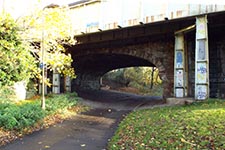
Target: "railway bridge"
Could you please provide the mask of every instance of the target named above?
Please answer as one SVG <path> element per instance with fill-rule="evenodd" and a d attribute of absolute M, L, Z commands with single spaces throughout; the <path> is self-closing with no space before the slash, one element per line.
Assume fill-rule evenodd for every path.
<path fill-rule="evenodd" d="M 159 74 L 163 82 L 163 97 L 193 97 L 202 100 L 211 97 L 225 97 L 225 58 L 225 11 L 220 12 L 208 13 L 199 15 L 180 18 L 170 20 L 166 18 L 162 21 L 136 25 L 134 26 L 114 29 L 92 33 L 85 33 L 75 37 L 77 41 L 76 45 L 69 47 L 69 51 L 72 55 L 74 61 L 73 65 L 76 71 L 77 77 L 72 83 L 72 90 L 80 89 L 100 89 L 100 78 L 106 73 L 111 70 L 125 67 L 146 66 L 157 67 L 159 70 Z"/>

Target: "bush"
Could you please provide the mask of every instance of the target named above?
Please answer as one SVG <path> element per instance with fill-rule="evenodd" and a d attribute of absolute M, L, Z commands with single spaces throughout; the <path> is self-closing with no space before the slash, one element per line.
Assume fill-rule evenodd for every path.
<path fill-rule="evenodd" d="M 49 95 L 46 99 L 46 110 L 42 110 L 41 108 L 40 99 L 39 100 L 31 101 L 25 101 L 22 103 L 17 104 L 13 103 L 0 103 L 0 126 L 7 130 L 16 130 L 20 131 L 25 128 L 31 126 L 32 126 L 37 122 L 41 120 L 48 115 L 56 113 L 58 111 L 66 109 L 71 107 L 77 104 L 76 94 L 63 94 L 59 95 Z"/>
<path fill-rule="evenodd" d="M 1 87 L 0 85 L 0 104 L 3 103 L 10 103 L 14 100 L 15 96 L 15 92 L 14 91 L 11 87 L 7 86 L 3 86 Z"/>
<path fill-rule="evenodd" d="M 30 51 L 28 47 L 28 43 L 27 43 L 23 40 L 21 38 L 19 34 L 19 29 L 16 24 L 14 20 L 8 15 L 0 15 L 0 67 L 1 65 L 0 74 L 0 87 L 7 85 L 7 86 L 12 85 L 16 82 L 21 81 L 28 81 L 32 76 L 33 78 L 33 71 L 35 67 L 35 60 Z"/>
<path fill-rule="evenodd" d="M 31 126 L 39 120 L 43 119 L 45 117 L 45 113 L 44 110 L 42 110 L 40 106 L 38 106 L 36 102 L 29 102 L 31 103 L 26 103 L 21 105 L 13 104 L 1 104 L 1 111 L 2 109 L 0 116 L 0 126 L 8 130 L 13 130 L 11 129 L 20 130 L 29 126 Z"/>
<path fill-rule="evenodd" d="M 49 99 L 46 102 L 46 110 L 48 114 L 54 113 L 55 111 L 69 108 L 77 104 L 77 102 L 78 101 L 74 100 L 75 95 L 76 97 L 77 95 L 72 93 L 72 94 L 69 93 L 67 94 L 56 95 L 52 94 L 54 95 L 49 95 L 47 99 Z"/>

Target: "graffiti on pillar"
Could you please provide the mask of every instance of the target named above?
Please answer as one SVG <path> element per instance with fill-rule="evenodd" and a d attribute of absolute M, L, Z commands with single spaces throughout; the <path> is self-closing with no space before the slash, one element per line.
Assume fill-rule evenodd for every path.
<path fill-rule="evenodd" d="M 176 81 L 176 86 L 179 87 L 183 87 L 183 70 L 177 70 L 176 75 L 177 76 Z"/>
<path fill-rule="evenodd" d="M 206 79 L 207 75 L 207 68 L 206 63 L 198 63 L 197 66 L 197 82 L 200 83 L 206 83 L 207 81 L 206 82 L 207 77 Z"/>
<path fill-rule="evenodd" d="M 71 81 L 70 77 L 66 76 L 65 78 L 66 92 L 71 92 Z"/>
<path fill-rule="evenodd" d="M 205 38 L 206 36 L 206 24 L 205 17 L 201 17 L 203 18 L 198 18 L 197 21 L 197 36 L 198 40 L 200 38 Z"/>
<path fill-rule="evenodd" d="M 176 67 L 178 68 L 182 68 L 183 66 L 183 55 L 181 51 L 176 51 Z"/>
<path fill-rule="evenodd" d="M 182 88 L 178 88 L 177 90 L 176 88 L 176 97 L 183 97 L 184 95 L 183 89 Z"/>
<path fill-rule="evenodd" d="M 198 60 L 205 60 L 206 59 L 206 55 L 205 52 L 206 54 L 205 50 L 206 52 L 205 47 L 205 40 L 198 40 Z"/>
<path fill-rule="evenodd" d="M 197 99 L 201 100 L 202 99 L 203 100 L 207 98 L 207 87 L 204 85 L 198 85 L 197 88 Z"/>

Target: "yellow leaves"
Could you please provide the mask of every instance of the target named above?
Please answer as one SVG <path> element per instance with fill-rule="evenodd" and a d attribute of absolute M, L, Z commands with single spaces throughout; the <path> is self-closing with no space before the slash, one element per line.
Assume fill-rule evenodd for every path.
<path fill-rule="evenodd" d="M 45 53 L 43 62 L 45 63 L 47 69 L 53 70 L 57 70 L 58 72 L 71 77 L 75 79 L 75 72 L 71 65 L 72 61 L 71 55 L 65 54 L 65 50 L 62 44 L 69 44 L 67 45 L 75 44 L 75 40 L 69 38 L 73 38 L 73 34 L 71 34 L 71 27 L 72 23 L 68 8 L 64 7 L 59 7 L 57 8 L 45 8 L 42 10 L 38 10 L 34 11 L 32 15 L 22 17 L 18 20 L 18 24 L 23 28 L 21 35 L 24 39 L 24 41 L 28 41 L 33 44 L 38 43 L 36 47 L 30 46 L 30 50 L 32 49 L 33 54 L 38 58 L 41 63 L 42 61 L 42 53 L 41 49 L 43 49 Z M 40 76 L 41 71 L 39 67 L 30 69 L 34 72 L 34 76 L 41 79 L 41 74 Z M 42 42 L 43 44 L 38 45 Z M 7 47 L 11 47 L 7 45 Z"/>
<path fill-rule="evenodd" d="M 63 74 L 72 78 L 76 78 L 75 71 L 73 68 L 67 68 L 69 69 L 63 70 Z"/>
<path fill-rule="evenodd" d="M 46 144 L 45 149 L 49 149 L 51 147 L 47 145 Z"/>
<path fill-rule="evenodd" d="M 21 17 L 18 22 L 24 29 L 23 33 L 22 31 L 23 37 L 26 37 L 26 39 L 37 39 L 41 40 L 43 35 L 43 31 L 44 33 L 45 40 L 52 39 L 56 40 L 61 39 L 66 39 L 72 37 L 70 32 L 72 27 L 71 18 L 69 13 L 68 8 L 64 7 L 63 8 L 59 7 L 57 8 L 46 8 L 42 10 L 38 10 L 34 11 L 34 13 L 29 16 Z"/>
<path fill-rule="evenodd" d="M 181 142 L 192 145 L 192 146 L 196 146 L 197 145 L 192 143 L 188 141 L 187 141 L 183 138 L 181 138 Z"/>

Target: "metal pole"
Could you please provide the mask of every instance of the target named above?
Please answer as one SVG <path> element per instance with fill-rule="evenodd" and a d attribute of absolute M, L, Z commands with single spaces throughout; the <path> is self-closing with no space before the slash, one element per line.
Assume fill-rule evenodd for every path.
<path fill-rule="evenodd" d="M 45 82 L 44 84 L 45 78 L 45 62 L 44 57 L 45 53 L 44 46 L 44 17 L 45 17 L 42 13 L 42 34 L 41 45 L 42 59 L 42 98 L 41 105 L 42 109 L 45 109 Z M 44 14 L 44 9 L 43 12 Z"/>
<path fill-rule="evenodd" d="M 2 5 L 2 11 L 4 15 L 5 13 L 5 0 L 3 0 Z"/>

